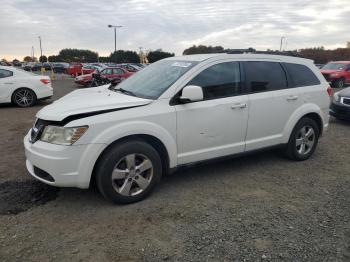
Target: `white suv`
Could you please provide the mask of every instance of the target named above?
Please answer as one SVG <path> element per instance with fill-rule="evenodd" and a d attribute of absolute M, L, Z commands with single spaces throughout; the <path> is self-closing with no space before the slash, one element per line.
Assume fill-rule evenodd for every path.
<path fill-rule="evenodd" d="M 331 88 L 311 60 L 283 56 L 248 54 L 237 55 L 225 54 L 209 54 L 168 58 L 152 64 L 115 87 L 104 86 L 95 88 L 74 91 L 38 112 L 35 124 L 24 139 L 27 168 L 31 175 L 48 184 L 63 187 L 89 188 L 90 182 L 94 179 L 101 193 L 109 200 L 120 203 L 128 203 L 137 201 L 146 197 L 160 180 L 161 176 L 177 167 L 197 162 L 275 146 L 282 146 L 290 159 L 304 160 L 309 158 L 315 150 L 319 137 L 328 126 Z"/>

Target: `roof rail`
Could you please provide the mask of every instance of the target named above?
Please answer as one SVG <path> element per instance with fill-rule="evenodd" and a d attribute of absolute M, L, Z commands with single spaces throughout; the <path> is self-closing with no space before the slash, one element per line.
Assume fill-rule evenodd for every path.
<path fill-rule="evenodd" d="M 295 51 L 275 51 L 271 50 L 263 51 L 257 51 L 253 48 L 249 48 L 247 49 L 228 49 L 224 51 L 225 53 L 230 54 L 263 54 L 278 55 L 289 56 L 298 57 L 302 57 L 300 54 Z"/>

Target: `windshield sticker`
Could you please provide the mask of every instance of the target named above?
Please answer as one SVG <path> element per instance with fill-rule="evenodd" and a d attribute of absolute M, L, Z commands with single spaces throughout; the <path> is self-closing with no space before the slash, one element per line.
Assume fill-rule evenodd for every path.
<path fill-rule="evenodd" d="M 170 66 L 182 67 L 186 68 L 190 66 L 192 63 L 184 62 L 176 62 L 174 63 Z"/>

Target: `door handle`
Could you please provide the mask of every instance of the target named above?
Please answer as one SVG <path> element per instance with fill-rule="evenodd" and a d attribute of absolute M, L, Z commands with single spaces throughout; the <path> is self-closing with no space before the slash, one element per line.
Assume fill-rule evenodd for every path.
<path fill-rule="evenodd" d="M 245 103 L 238 103 L 233 105 L 232 104 L 231 109 L 243 109 L 247 107 L 247 104 Z"/>
<path fill-rule="evenodd" d="M 287 101 L 297 100 L 298 98 L 298 96 L 294 95 L 296 96 L 289 96 L 287 97 Z"/>

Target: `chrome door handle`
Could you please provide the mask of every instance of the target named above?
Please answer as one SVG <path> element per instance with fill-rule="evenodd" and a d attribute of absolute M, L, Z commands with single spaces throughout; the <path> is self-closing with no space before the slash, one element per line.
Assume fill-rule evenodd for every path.
<path fill-rule="evenodd" d="M 287 101 L 297 100 L 298 98 L 298 96 L 288 96 L 287 99 Z"/>
<path fill-rule="evenodd" d="M 231 109 L 243 109 L 247 107 L 247 104 L 245 103 L 237 103 L 239 104 L 235 104 L 231 106 Z"/>

